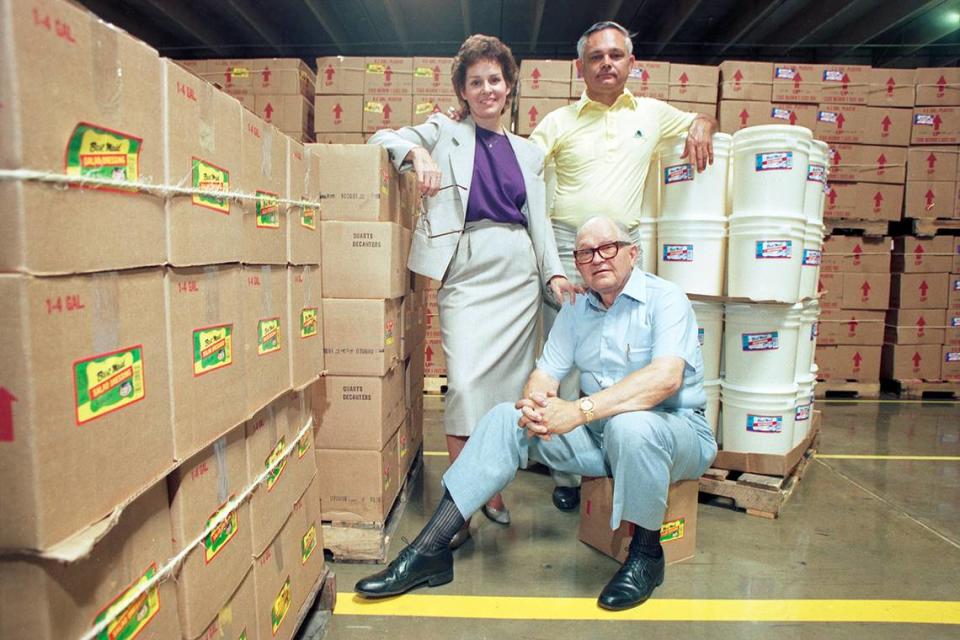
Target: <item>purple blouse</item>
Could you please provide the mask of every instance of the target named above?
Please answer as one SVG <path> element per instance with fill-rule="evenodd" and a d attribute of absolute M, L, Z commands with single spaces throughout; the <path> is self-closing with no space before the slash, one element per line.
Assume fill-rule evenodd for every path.
<path fill-rule="evenodd" d="M 525 184 L 519 164 L 507 136 L 477 126 L 476 131 L 476 148 L 474 162 L 474 170 L 465 218 L 466 222 L 489 220 L 500 223 L 514 223 L 526 226 L 527 222 L 522 210 L 526 200 Z"/>

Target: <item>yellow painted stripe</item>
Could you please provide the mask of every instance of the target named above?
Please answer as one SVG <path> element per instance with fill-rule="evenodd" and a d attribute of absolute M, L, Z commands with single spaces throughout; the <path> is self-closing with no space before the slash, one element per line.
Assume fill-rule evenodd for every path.
<path fill-rule="evenodd" d="M 383 600 L 365 600 L 346 591 L 338 594 L 336 615 L 535 620 L 559 620 L 566 621 L 589 620 L 731 622 L 838 622 L 871 623 L 960 624 L 960 602 L 952 601 L 872 600 L 818 600 L 654 599 L 637 608 L 620 612 L 609 612 L 599 608 L 593 598 L 508 597 L 486 596 L 407 595 Z"/>
<path fill-rule="evenodd" d="M 821 459 L 858 460 L 890 460 L 913 461 L 960 461 L 960 456 L 933 456 L 911 455 L 875 455 L 853 454 L 821 454 L 817 453 L 816 457 Z"/>
<path fill-rule="evenodd" d="M 870 399 L 838 398 L 815 398 L 815 404 L 916 404 L 947 405 L 960 403 L 960 400 L 948 399 Z"/>
<path fill-rule="evenodd" d="M 448 452 L 442 451 L 426 451 L 426 449 L 423 453 L 424 456 L 448 456 Z"/>

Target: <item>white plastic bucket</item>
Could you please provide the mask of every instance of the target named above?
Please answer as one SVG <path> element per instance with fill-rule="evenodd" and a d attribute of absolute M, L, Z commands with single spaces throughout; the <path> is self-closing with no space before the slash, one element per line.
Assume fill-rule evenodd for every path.
<path fill-rule="evenodd" d="M 641 269 L 645 272 L 653 274 L 657 274 L 657 219 L 641 219 L 638 226 L 639 230 L 639 247 L 641 251 L 640 264 Z"/>
<path fill-rule="evenodd" d="M 784 454 L 793 448 L 797 390 L 797 384 L 775 387 L 755 387 L 734 385 L 725 380 L 721 385 L 723 449 L 727 451 L 751 453 Z"/>
<path fill-rule="evenodd" d="M 710 381 L 720 378 L 720 363 L 723 340 L 723 304 L 697 301 L 692 301 L 692 306 L 696 317 L 698 329 L 698 340 L 700 344 L 704 365 L 704 379 Z"/>
<path fill-rule="evenodd" d="M 721 379 L 714 380 L 708 380 L 704 382 L 704 389 L 706 397 L 706 406 L 705 417 L 713 432 L 715 439 L 719 437 L 720 394 Z"/>
<path fill-rule="evenodd" d="M 726 218 L 708 219 L 677 219 L 669 220 L 661 218 L 657 225 L 657 274 L 679 285 L 686 293 L 718 296 L 723 294 L 727 223 Z"/>
<path fill-rule="evenodd" d="M 800 444 L 807 436 L 810 430 L 812 422 L 814 403 L 814 387 L 816 383 L 815 379 L 812 375 L 808 375 L 805 379 L 798 380 L 797 388 L 794 423 L 793 446 Z"/>
<path fill-rule="evenodd" d="M 795 374 L 796 379 L 799 380 L 816 373 L 815 356 L 820 313 L 819 302 L 816 298 L 803 302 L 800 317 L 800 326 L 798 332 L 798 353 Z"/>
<path fill-rule="evenodd" d="M 756 216 L 739 217 L 735 214 L 729 220 L 727 295 L 761 301 L 776 301 L 794 303 L 799 299 L 799 288 L 805 232 L 805 220 L 800 214 L 790 217 Z"/>
<path fill-rule="evenodd" d="M 802 215 L 809 161 L 809 142 L 812 138 L 812 132 L 804 127 L 785 125 L 762 125 L 739 130 L 733 136 L 734 174 L 733 215 Z"/>
<path fill-rule="evenodd" d="M 726 218 L 727 176 L 733 138 L 729 134 L 718 133 L 713 136 L 714 162 L 701 173 L 697 173 L 696 166 L 687 158 L 682 158 L 686 143 L 686 137 L 672 138 L 661 143 L 659 175 L 660 197 L 660 219 L 687 219 Z"/>
<path fill-rule="evenodd" d="M 804 201 L 804 215 L 809 223 L 822 223 L 828 171 L 828 144 L 819 140 L 810 140 L 810 151 Z"/>
<path fill-rule="evenodd" d="M 800 322 L 800 311 L 794 307 L 782 305 L 739 304 L 727 304 L 725 310 L 725 330 L 724 337 L 725 381 L 735 385 L 750 386 L 760 385 L 781 387 L 794 384 Z"/>
<path fill-rule="evenodd" d="M 642 196 L 640 216 L 640 220 L 654 220 L 659 217 L 660 205 L 659 182 L 658 178 L 659 172 L 659 155 L 654 152 L 650 162 Z"/>
<path fill-rule="evenodd" d="M 823 225 L 818 222 L 812 222 L 808 220 L 805 227 L 801 265 L 800 285 L 798 294 L 800 299 L 816 297 L 820 267 L 822 261 Z"/>

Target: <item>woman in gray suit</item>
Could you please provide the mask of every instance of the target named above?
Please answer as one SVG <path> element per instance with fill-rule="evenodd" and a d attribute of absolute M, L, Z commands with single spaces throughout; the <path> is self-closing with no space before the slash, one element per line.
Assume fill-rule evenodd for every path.
<path fill-rule="evenodd" d="M 444 421 L 450 463 L 454 462 L 478 420 L 497 403 L 517 400 L 534 363 L 542 283 L 547 286 L 558 301 L 573 300 L 577 289 L 567 280 L 557 254 L 552 228 L 546 215 L 542 152 L 535 144 L 503 130 L 501 118 L 514 94 L 519 70 L 509 48 L 495 37 L 474 34 L 463 43 L 452 67 L 453 85 L 464 115 L 458 123 L 439 113 L 421 125 L 377 132 L 368 142 L 385 146 L 398 170 L 414 169 L 426 209 L 416 223 L 408 266 L 414 272 L 443 282 L 438 292 L 441 333 L 448 374 Z M 499 494 L 482 508 L 487 518 L 508 525 L 511 517 Z M 469 520 L 450 546 L 458 546 L 469 537 Z"/>

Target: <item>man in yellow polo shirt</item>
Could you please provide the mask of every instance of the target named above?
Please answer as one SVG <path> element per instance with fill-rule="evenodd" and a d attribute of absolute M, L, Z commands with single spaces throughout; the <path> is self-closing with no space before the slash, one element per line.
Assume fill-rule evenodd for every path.
<path fill-rule="evenodd" d="M 719 129 L 715 117 L 681 111 L 659 100 L 634 96 L 625 88 L 634 60 L 630 33 L 616 22 L 600 22 L 590 27 L 578 40 L 576 65 L 586 84 L 586 90 L 578 102 L 549 113 L 529 138 L 544 149 L 548 191 L 548 213 L 552 220 L 559 253 L 568 277 L 578 278 L 572 255 L 576 229 L 587 219 L 600 214 L 621 222 L 630 230 L 633 241 L 639 246 L 639 225 L 644 186 L 652 156 L 661 139 L 687 134 L 685 157 L 702 172 L 713 159 L 712 135 Z M 574 510 L 579 504 L 579 477 L 553 472 L 556 485 L 552 500 L 560 510 Z M 579 374 L 574 370 L 560 385 L 559 396 L 572 401 L 579 397 Z M 560 307 L 550 295 L 544 295 L 544 334 L 549 333 Z"/>

